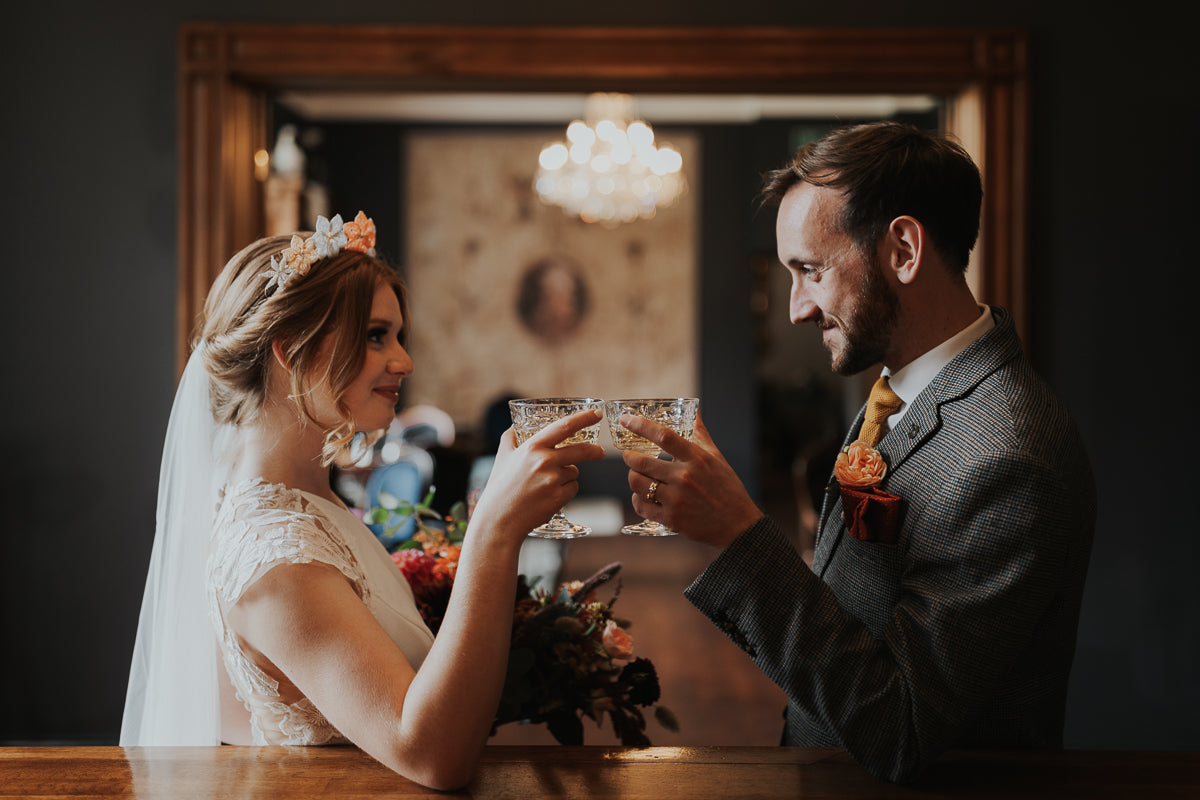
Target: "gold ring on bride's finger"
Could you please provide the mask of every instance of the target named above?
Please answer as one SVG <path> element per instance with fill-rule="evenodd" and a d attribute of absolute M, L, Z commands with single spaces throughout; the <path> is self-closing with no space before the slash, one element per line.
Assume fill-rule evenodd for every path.
<path fill-rule="evenodd" d="M 646 500 L 651 503 L 658 505 L 659 503 L 656 498 L 656 495 L 660 484 L 656 481 L 652 481 L 648 489 L 646 496 Z"/>

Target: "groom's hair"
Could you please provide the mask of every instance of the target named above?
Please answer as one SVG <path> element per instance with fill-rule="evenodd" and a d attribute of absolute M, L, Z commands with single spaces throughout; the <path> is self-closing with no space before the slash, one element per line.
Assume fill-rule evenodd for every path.
<path fill-rule="evenodd" d="M 792 187 L 802 182 L 842 190 L 844 207 L 839 221 L 842 232 L 850 236 L 861 253 L 870 255 L 895 218 L 910 215 L 922 224 L 945 262 L 964 271 L 978 236 L 983 189 L 979 170 L 964 147 L 944 136 L 925 132 L 907 123 L 884 121 L 837 128 L 822 138 L 804 145 L 787 166 L 764 174 L 760 196 L 764 204 L 778 204 Z"/>

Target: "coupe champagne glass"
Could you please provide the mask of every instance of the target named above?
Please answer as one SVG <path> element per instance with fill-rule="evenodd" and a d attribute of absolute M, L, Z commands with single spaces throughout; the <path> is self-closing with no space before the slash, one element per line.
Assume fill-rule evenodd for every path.
<path fill-rule="evenodd" d="M 603 400 L 592 398 L 528 398 L 508 401 L 518 446 L 551 422 L 576 413 L 587 410 L 603 411 Z M 553 539 L 566 539 L 584 536 L 591 532 L 591 527 L 569 521 L 560 510 L 546 523 L 530 531 L 529 536 Z M 600 427 L 598 422 L 577 432 L 557 446 L 561 447 L 569 444 L 586 443 L 598 444 Z"/>
<path fill-rule="evenodd" d="M 645 399 L 621 399 L 605 402 L 606 416 L 613 441 L 617 448 L 623 450 L 633 450 L 657 457 L 662 453 L 661 448 L 653 442 L 628 430 L 619 423 L 624 414 L 644 417 L 668 427 L 689 441 L 693 435 L 698 407 L 698 398 L 649 398 Z M 669 536 L 677 533 L 659 523 L 645 518 L 641 523 L 625 526 L 620 530 L 625 534 L 647 536 Z"/>

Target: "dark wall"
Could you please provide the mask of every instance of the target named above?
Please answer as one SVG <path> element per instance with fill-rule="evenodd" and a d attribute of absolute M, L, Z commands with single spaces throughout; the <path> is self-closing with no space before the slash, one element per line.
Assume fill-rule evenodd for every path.
<path fill-rule="evenodd" d="M 1110 17 L 1089 4 L 863 0 L 847 4 L 696 0 L 684 20 L 666 0 L 619 0 L 583 14 L 561 5 L 449 0 L 435 5 L 353 0 L 337 5 L 307 1 L 60 2 L 22 5 L 8 16 L 10 34 L 0 59 L 9 88 L 0 140 L 5 235 L 3 310 L 3 532 L 0 536 L 0 740 L 112 741 L 116 734 L 152 532 L 159 450 L 173 391 L 176 270 L 175 58 L 178 24 L 196 20 L 514 24 L 633 24 L 861 26 L 1021 26 L 1034 34 L 1034 91 L 1031 243 L 1032 335 L 1027 343 L 1036 364 L 1074 410 L 1093 459 L 1101 495 L 1101 516 L 1083 614 L 1069 711 L 1068 743 L 1080 747 L 1200 748 L 1200 601 L 1193 590 L 1200 529 L 1186 500 L 1197 477 L 1195 428 L 1173 422 L 1192 363 L 1195 272 L 1186 243 L 1196 219 L 1197 61 L 1190 34 L 1163 2 L 1149 2 Z M 704 369 L 738 370 L 745 353 L 736 349 L 706 351 Z M 736 314 L 723 321 L 731 342 L 748 340 Z M 730 272 L 731 293 L 742 280 Z"/>

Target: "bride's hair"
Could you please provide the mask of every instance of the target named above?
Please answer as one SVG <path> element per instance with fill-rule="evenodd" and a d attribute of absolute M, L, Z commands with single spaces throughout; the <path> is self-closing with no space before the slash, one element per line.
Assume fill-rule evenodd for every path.
<path fill-rule="evenodd" d="M 350 249 L 314 261 L 306 274 L 295 276 L 283 285 L 271 286 L 271 260 L 288 246 L 291 235 L 264 238 L 246 247 L 229 260 L 207 296 L 195 343 L 210 378 L 210 399 L 216 423 L 238 425 L 255 420 L 265 401 L 273 341 L 279 341 L 290 369 L 291 395 L 303 415 L 318 426 L 306 399 L 316 385 L 329 385 L 341 423 L 326 431 L 322 462 L 329 464 L 350 444 L 356 432 L 343 398 L 345 391 L 360 372 L 365 360 L 369 318 L 375 292 L 381 283 L 394 289 L 406 326 L 408 321 L 407 292 L 397 273 L 379 258 Z M 328 337 L 332 337 L 332 356 L 322 370 L 317 354 Z"/>

